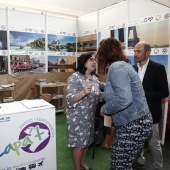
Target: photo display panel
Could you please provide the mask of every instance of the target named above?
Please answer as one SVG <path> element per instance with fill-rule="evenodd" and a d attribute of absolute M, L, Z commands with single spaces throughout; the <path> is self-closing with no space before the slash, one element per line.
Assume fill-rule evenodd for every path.
<path fill-rule="evenodd" d="M 6 10 L 4 9 L 0 9 L 0 14 L 1 18 L 0 25 L 0 74 L 7 74 L 8 72 L 8 52 L 7 37 L 7 30 L 6 15 Z"/>
<path fill-rule="evenodd" d="M 10 10 L 9 13 L 9 29 L 10 49 L 10 63 L 11 73 L 19 74 L 25 71 L 39 73 L 44 73 L 47 66 L 45 51 L 45 45 L 46 41 L 45 36 L 45 16 L 41 14 L 23 12 Z M 15 22 L 17 19 L 17 23 Z"/>
<path fill-rule="evenodd" d="M 128 28 L 128 57 L 130 60 L 132 65 L 136 64 L 135 63 L 134 58 L 134 48 L 136 44 L 140 41 L 145 41 L 149 42 L 151 46 L 151 50 L 150 59 L 164 65 L 167 71 L 168 71 L 168 57 L 169 51 L 170 25 L 170 15 L 169 13 L 161 13 L 163 14 L 159 14 L 151 16 L 144 17 L 134 21 L 135 22 L 131 22 L 131 24 Z"/>
<path fill-rule="evenodd" d="M 76 37 L 77 33 L 76 20 L 74 19 L 59 18 L 50 16 L 49 15 L 47 19 L 48 21 L 48 29 L 47 33 L 48 39 L 48 72 L 74 72 L 76 68 Z"/>

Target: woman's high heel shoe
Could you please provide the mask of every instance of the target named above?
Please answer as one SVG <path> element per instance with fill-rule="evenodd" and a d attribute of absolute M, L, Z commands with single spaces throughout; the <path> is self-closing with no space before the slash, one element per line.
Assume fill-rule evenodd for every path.
<path fill-rule="evenodd" d="M 93 170 L 93 169 L 89 167 L 89 169 L 82 169 L 85 170 Z"/>
<path fill-rule="evenodd" d="M 88 169 L 84 169 L 81 165 L 81 168 L 83 168 L 83 170 L 93 170 L 93 169 L 89 167 Z"/>

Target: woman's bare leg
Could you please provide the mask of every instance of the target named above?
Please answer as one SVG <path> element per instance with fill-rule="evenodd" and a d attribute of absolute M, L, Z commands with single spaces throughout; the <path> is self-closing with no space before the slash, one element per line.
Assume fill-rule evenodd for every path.
<path fill-rule="evenodd" d="M 88 170 L 89 168 L 86 163 L 86 158 L 88 150 L 88 148 L 84 148 L 81 161 L 81 165 L 83 168 Z"/>
<path fill-rule="evenodd" d="M 76 146 L 73 150 L 73 156 L 74 166 L 74 170 L 80 170 L 81 160 L 82 160 L 84 148 L 76 148 Z"/>

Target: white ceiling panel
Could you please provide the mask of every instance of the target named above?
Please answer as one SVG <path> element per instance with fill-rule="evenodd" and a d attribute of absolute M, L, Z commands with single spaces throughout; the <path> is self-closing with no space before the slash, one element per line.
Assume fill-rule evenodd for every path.
<path fill-rule="evenodd" d="M 42 3 L 43 1 L 43 3 L 47 3 L 48 1 L 48 4 L 59 6 L 72 9 L 77 10 L 83 11 L 88 13 L 96 11 L 112 5 L 118 3 L 122 1 L 125 1 L 123 0 L 36 0 Z"/>
<path fill-rule="evenodd" d="M 78 17 L 94 12 L 98 10 L 103 9 L 112 5 L 117 4 L 127 0 L 0 0 L 0 6 L 4 5 L 9 7 L 17 9 L 20 8 L 26 8 L 32 10 L 37 10 L 43 12 L 51 13 L 60 14 L 73 17 Z M 155 3 L 158 3 L 165 6 L 170 7 L 170 0 L 149 0 L 147 1 L 151 1 Z M 133 1 L 135 0 L 131 0 L 129 1 Z"/>
<path fill-rule="evenodd" d="M 161 5 L 163 5 L 167 7 L 170 7 L 170 0 L 151 0 Z"/>
<path fill-rule="evenodd" d="M 22 8 L 22 7 L 34 10 L 40 10 L 43 12 L 48 12 L 62 14 L 71 16 L 75 17 L 79 17 L 104 8 L 112 5 L 126 0 L 0 0 L 0 5 L 6 5 L 10 7 L 16 8 Z"/>

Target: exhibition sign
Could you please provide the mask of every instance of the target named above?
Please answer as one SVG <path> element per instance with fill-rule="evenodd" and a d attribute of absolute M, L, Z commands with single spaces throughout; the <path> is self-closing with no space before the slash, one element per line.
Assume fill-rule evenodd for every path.
<path fill-rule="evenodd" d="M 33 169 L 40 170 L 48 170 L 46 169 L 56 170 L 56 144 L 55 109 L 52 105 L 48 103 L 43 100 L 40 100 L 43 105 L 41 106 L 27 108 L 20 102 L 16 102 L 10 103 L 0 104 L 0 128 L 1 132 L 0 151 L 0 170 L 29 170 Z M 34 102 L 33 100 L 30 102 Z"/>

